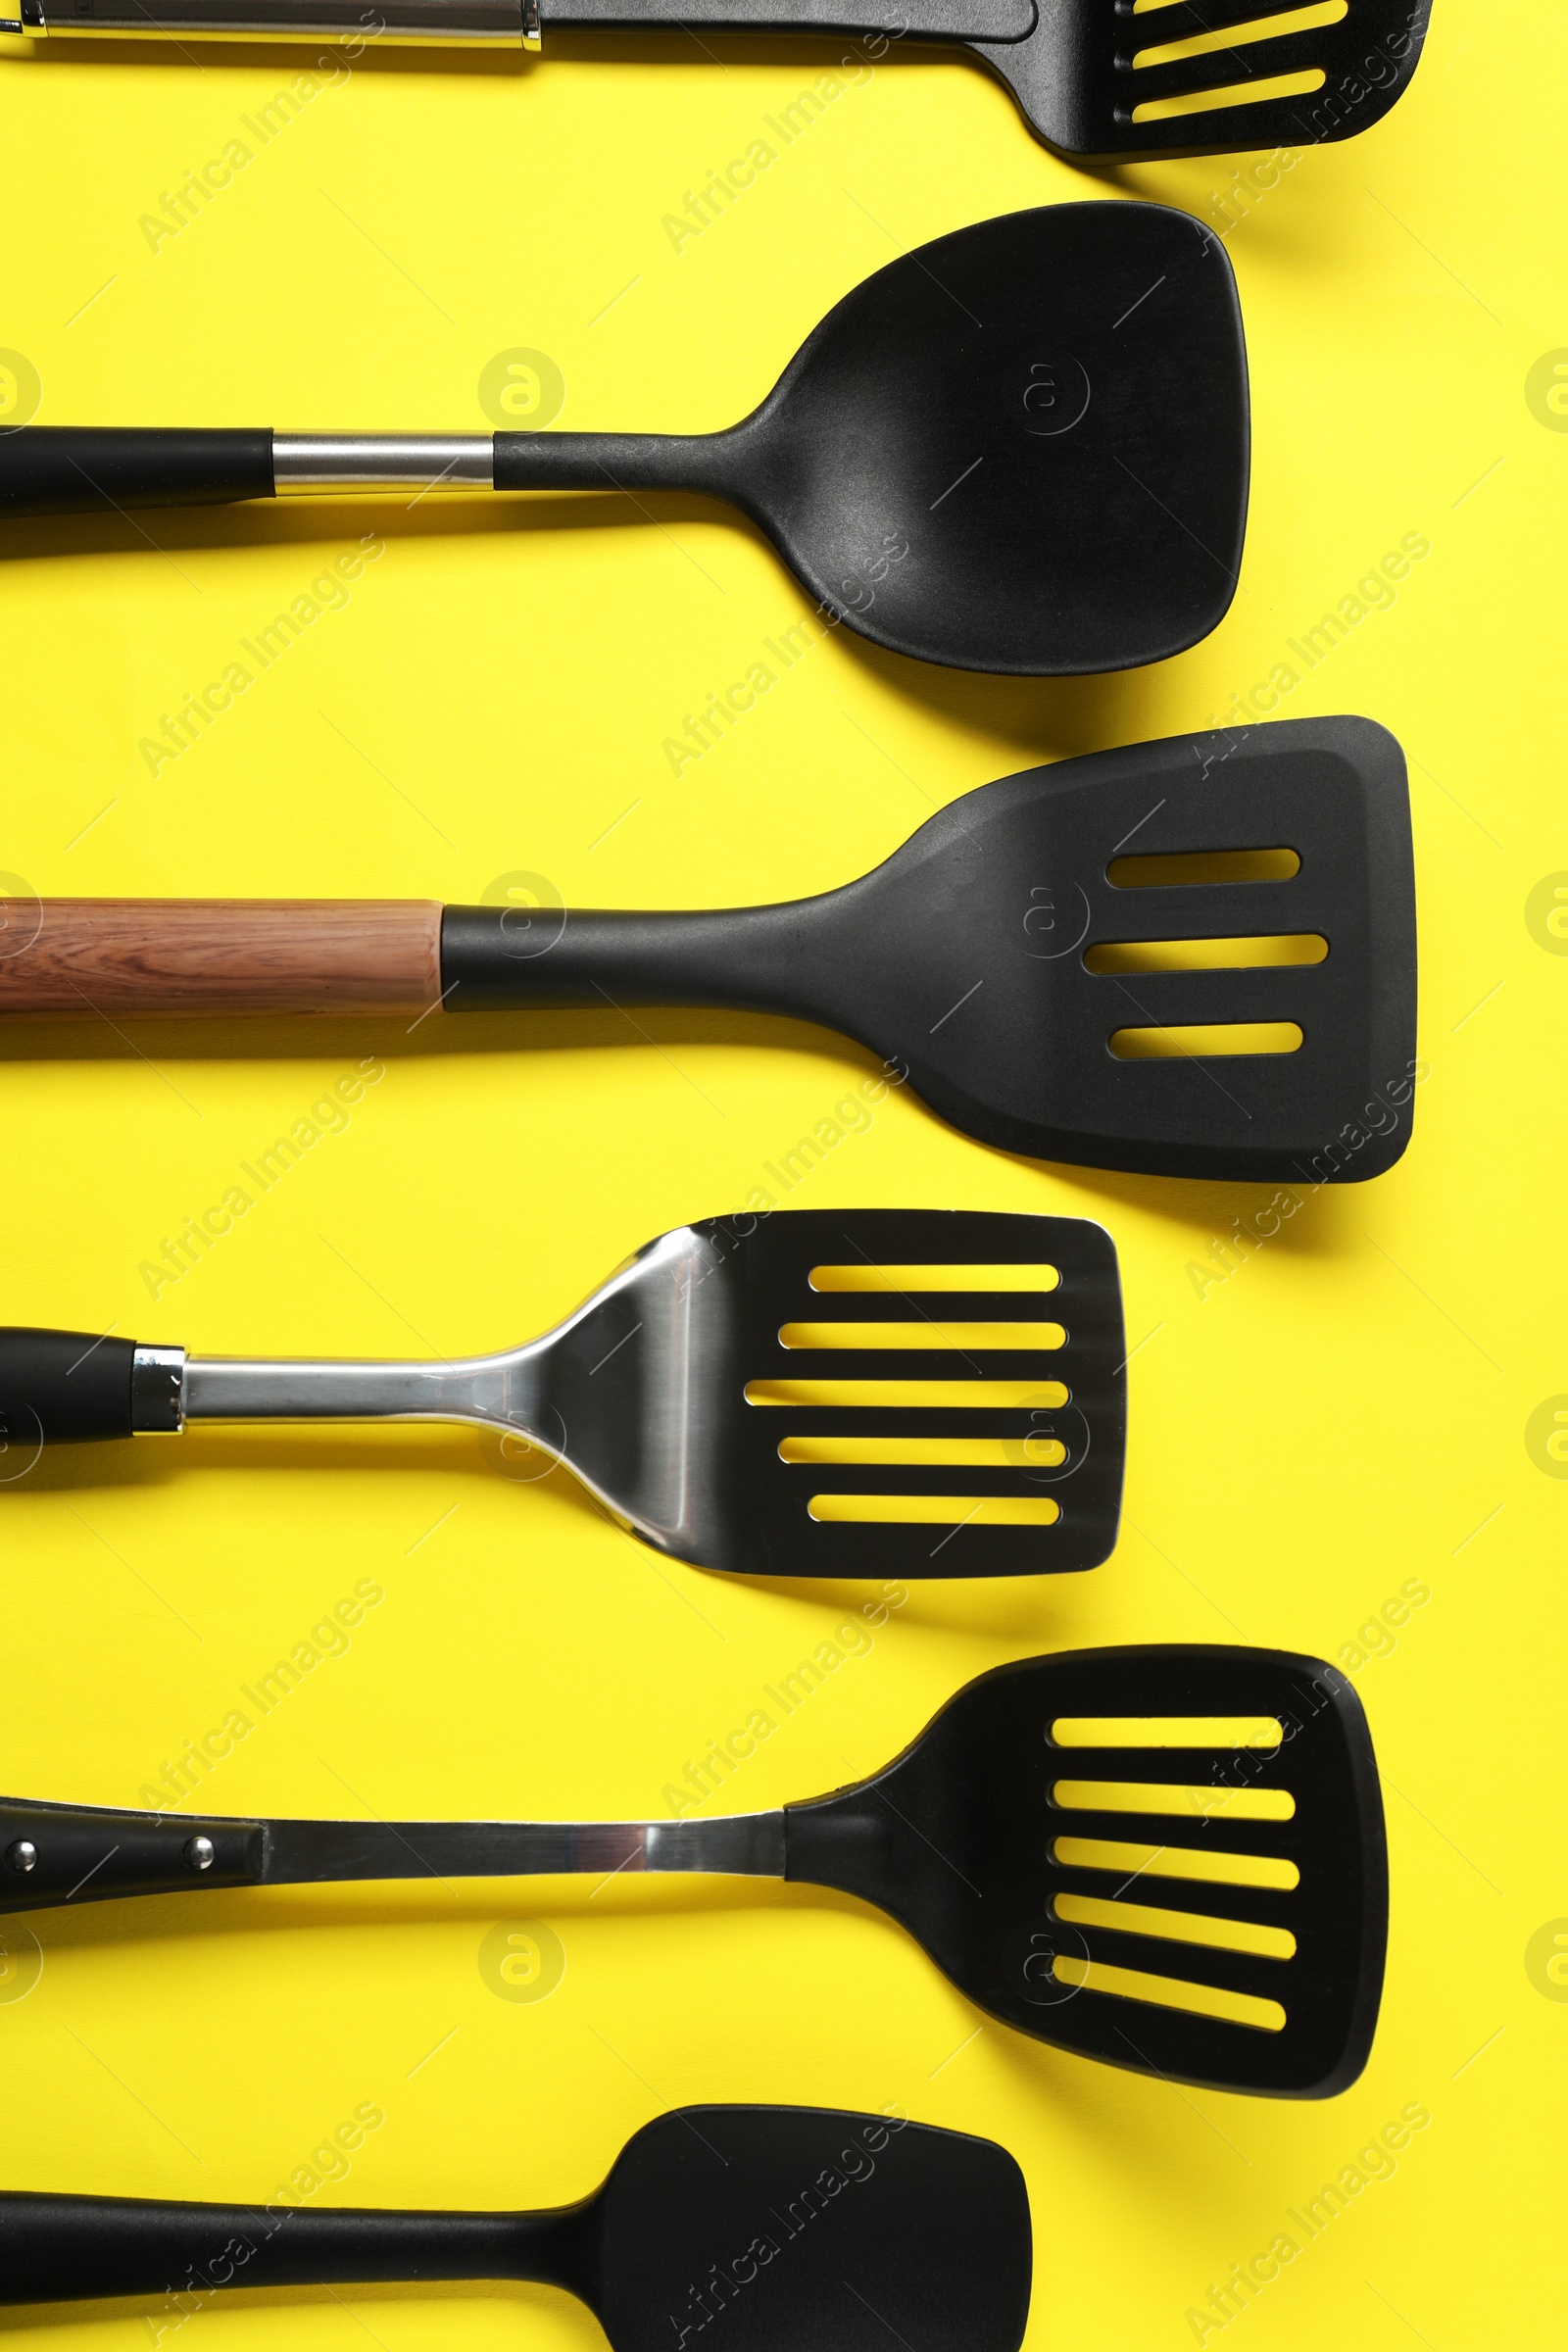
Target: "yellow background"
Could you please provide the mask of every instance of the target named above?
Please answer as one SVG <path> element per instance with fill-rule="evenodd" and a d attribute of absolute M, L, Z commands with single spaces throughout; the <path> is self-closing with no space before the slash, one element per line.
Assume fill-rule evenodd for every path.
<path fill-rule="evenodd" d="M 542 2204 L 583 2192 L 638 2124 L 688 2099 L 884 2104 L 1004 2140 L 1026 2167 L 1038 2230 L 1032 2346 L 1152 2352 L 1196 2340 L 1187 2313 L 1411 2101 L 1433 2123 L 1225 2334 L 1263 2348 L 1543 2345 L 1558 2312 L 1563 2005 L 1529 1943 L 1568 1908 L 1560 1812 L 1564 1485 L 1526 1449 L 1529 1416 L 1568 1386 L 1562 1246 L 1564 959 L 1525 920 L 1531 890 L 1567 865 L 1560 623 L 1566 438 L 1526 405 L 1528 370 L 1567 340 L 1561 23 L 1538 6 L 1441 0 L 1407 99 L 1368 137 L 1302 156 L 1228 234 L 1250 330 L 1257 448 L 1243 587 L 1223 627 L 1182 660 L 1107 682 L 994 680 L 916 667 L 837 632 L 678 780 L 661 744 L 807 603 L 756 533 L 699 500 L 476 507 L 245 509 L 107 528 L 75 521 L 8 532 L 0 565 L 0 862 L 47 894 L 403 895 L 470 901 L 513 868 L 545 874 L 569 903 L 685 906 L 793 896 L 855 876 L 959 792 L 1037 761 L 1209 723 L 1408 531 L 1433 553 L 1288 702 L 1291 713 L 1367 712 L 1409 749 L 1422 930 L 1421 1091 L 1414 1148 L 1383 1182 L 1322 1194 L 1264 1250 L 1200 1298 L 1188 1269 L 1268 1192 L 1038 1167 L 968 1144 L 901 1094 L 810 1178 L 810 1204 L 958 1204 L 1101 1217 L 1120 1249 L 1133 1357 L 1127 1519 L 1113 1560 L 1086 1578 L 922 1587 L 709 1807 L 764 1808 L 874 1768 L 973 1673 L 1047 1648 L 1151 1639 L 1245 1639 L 1336 1657 L 1407 1578 L 1432 1597 L 1357 1675 L 1387 1778 L 1394 1911 L 1385 2014 L 1365 2079 L 1323 2106 L 1184 2093 L 985 2028 L 890 1923 L 812 1890 L 585 1883 L 161 1900 L 36 1918 L 42 1979 L 1 2011 L 5 2185 L 264 2199 L 365 2101 L 386 2119 L 318 2202 Z M 17 47 L 0 66 L 9 228 L 0 337 L 42 375 L 41 421 L 485 430 L 475 385 L 493 354 L 526 345 L 559 363 L 569 427 L 714 428 L 755 403 L 822 311 L 896 250 L 1007 209 L 1119 191 L 1214 213 L 1240 158 L 1079 173 L 1043 152 L 979 68 L 911 53 L 844 94 L 729 213 L 677 255 L 661 221 L 845 46 L 561 42 L 542 64 L 371 52 L 157 252 L 138 221 L 311 59 L 286 49 Z M 866 1595 L 860 1588 L 749 1583 L 664 1565 L 603 1519 L 564 1476 L 518 1485 L 460 1432 L 206 1436 L 74 1454 L 6 1491 L 0 1787 L 123 1804 L 366 1576 L 386 1598 L 206 1783 L 212 1811 L 660 1816 L 663 1787 Z M 534 1333 L 662 1228 L 728 1208 L 873 1065 L 836 1038 L 789 1023 L 649 1014 L 652 1048 L 613 1015 L 521 1025 L 15 1031 L 4 1043 L 4 1315 L 231 1351 L 465 1352 Z M 191 2323 L 210 2346 L 587 2347 L 595 2323 L 546 2289 L 219 2301 Z M 194 748 L 151 777 L 137 743 L 364 530 L 388 552 Z M 354 1114 L 154 1307 L 139 1265 L 368 1054 L 388 1067 Z M 533 2004 L 494 1997 L 478 1950 L 496 1923 L 536 1917 L 562 1938 L 564 1980 Z M 142 2306 L 63 2313 L 83 2352 L 151 2340 Z"/>

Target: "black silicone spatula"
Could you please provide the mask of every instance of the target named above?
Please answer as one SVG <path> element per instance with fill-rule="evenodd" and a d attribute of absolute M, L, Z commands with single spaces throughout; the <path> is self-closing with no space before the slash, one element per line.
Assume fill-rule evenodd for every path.
<path fill-rule="evenodd" d="M 1106 1558 L 1116 1540 L 1125 1434 L 1125 1350 L 1115 1253 L 1106 1232 L 1089 1221 L 985 1211 L 789 1211 L 701 1221 L 649 1243 L 554 1332 L 502 1353 L 450 1361 L 257 1360 L 196 1355 L 117 1337 L 17 1328 L 0 1330 L 0 1427 L 14 1483 L 49 1444 L 144 1436 L 211 1422 L 450 1421 L 470 1423 L 567 1466 L 630 1531 L 659 1550 L 704 1567 L 783 1577 L 961 1577 L 1089 1569 Z"/>
<path fill-rule="evenodd" d="M 1130 0 L 1035 0 L 1031 28 L 1020 38 L 968 35 L 968 44 L 1010 89 L 1026 121 L 1045 143 L 1070 156 L 1120 161 L 1245 150 L 1307 148 L 1357 134 L 1379 122 L 1404 91 L 1420 58 L 1432 0 L 1348 0 L 1335 16 L 1286 0 L 1165 0 L 1147 11 Z M 569 0 L 574 7 L 592 8 L 601 0 Z"/>
<path fill-rule="evenodd" d="M 887 18 L 897 18 L 893 39 L 966 45 L 1010 88 L 1026 120 L 1044 142 L 1068 155 L 1118 159 L 1309 145 L 1350 136 L 1379 121 L 1406 85 L 1420 54 L 1431 0 L 1352 0 L 1326 24 L 1291 0 L 1176 0 L 1136 15 L 1131 0 L 903 0 L 894 12 L 881 0 L 683 0 L 677 17 L 662 0 L 400 0 L 375 16 L 392 21 L 385 37 L 539 47 L 547 34 L 685 29 L 859 34 L 867 58 L 888 54 Z M 139 0 L 10 0 L 11 29 L 55 34 L 253 35 L 366 38 L 363 0 L 310 0 L 305 12 L 280 0 L 162 0 L 155 19 Z M 804 129 L 837 94 L 809 75 L 788 119 Z M 736 196 L 736 182 L 715 173 L 708 200 L 715 214 Z M 866 72 L 863 57 L 844 60 L 855 81 Z"/>
<path fill-rule="evenodd" d="M 1372 721 L 1342 716 L 1186 736 L 1067 760 L 985 786 L 951 805 L 865 878 L 809 901 L 693 914 L 402 903 L 0 902 L 12 952 L 0 961 L 0 1015 L 326 1011 L 479 1010 L 721 1004 L 808 1017 L 861 1039 L 954 1125 L 999 1150 L 1153 1174 L 1308 1184 L 1360 1180 L 1386 1172 L 1409 1142 L 1414 1086 L 1416 937 L 1408 791 L 1400 747 Z"/>
<path fill-rule="evenodd" d="M 1069 1653 L 1004 1666 L 969 1684 L 889 1768 L 829 1796 L 754 1816 L 609 1824 L 200 1819 L 0 1799 L 0 1909 L 19 1910 L 201 1887 L 569 1872 L 692 1871 L 785 1879 L 839 1888 L 899 1920 L 970 2001 L 1021 2033 L 1094 2059 L 1206 2086 L 1292 2096 L 1330 2096 L 1356 2079 L 1369 2050 L 1380 1997 L 1387 1925 L 1386 1858 L 1380 1789 L 1365 1717 L 1352 1688 L 1334 1668 L 1312 1658 L 1257 1649 L 1176 1645 Z"/>
<path fill-rule="evenodd" d="M 1248 495 L 1249 418 L 1245 352 L 1233 272 L 1219 239 L 1183 213 L 1121 201 L 1048 208 L 987 220 L 937 239 L 884 268 L 846 296 L 811 334 L 762 406 L 730 430 L 701 437 L 510 431 L 484 436 L 355 436 L 29 426 L 0 437 L 0 516 L 233 502 L 282 493 L 431 485 L 472 489 L 698 489 L 734 503 L 759 523 L 824 611 L 879 644 L 917 659 L 979 670 L 1048 675 L 1118 669 L 1174 656 L 1215 627 L 1234 595 Z"/>
<path fill-rule="evenodd" d="M 720 2321 L 746 2352 L 872 2352 L 896 2339 L 930 2352 L 1017 2352 L 1031 2302 L 1032 2233 L 1027 2192 L 1017 2163 L 996 2142 L 894 2118 L 808 2108 L 714 2105 L 675 2109 L 644 2127 L 627 2142 L 601 2187 L 574 2205 L 533 2212 L 407 2211 L 198 2203 L 19 2192 L 0 2193 L 0 2305 L 177 2294 L 180 2320 L 214 2288 L 520 2279 L 563 2287 L 594 2310 L 614 2352 L 676 2352 Z"/>

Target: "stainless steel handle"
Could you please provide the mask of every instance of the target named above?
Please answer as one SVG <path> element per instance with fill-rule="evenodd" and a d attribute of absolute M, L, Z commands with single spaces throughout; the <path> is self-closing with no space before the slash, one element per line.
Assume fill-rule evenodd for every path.
<path fill-rule="evenodd" d="M 211 38 L 341 41 L 351 59 L 355 44 L 438 42 L 539 49 L 540 43 L 539 0 L 21 0 L 18 29 L 32 36 L 111 37 L 186 35 Z M 0 29 L 7 29 L 15 16 L 8 7 Z"/>
<path fill-rule="evenodd" d="M 308 495 L 379 488 L 493 489 L 494 483 L 494 438 L 487 434 L 290 434 L 274 432 L 272 439 L 273 473 L 276 496 Z"/>
<path fill-rule="evenodd" d="M 185 1360 L 182 1406 L 186 1423 L 220 1421 L 426 1420 L 499 1427 L 527 1437 L 554 1452 L 534 1422 L 540 1415 L 540 1372 L 550 1342 L 542 1341 L 497 1354 L 449 1362 L 336 1359 L 252 1359 L 193 1356 Z"/>

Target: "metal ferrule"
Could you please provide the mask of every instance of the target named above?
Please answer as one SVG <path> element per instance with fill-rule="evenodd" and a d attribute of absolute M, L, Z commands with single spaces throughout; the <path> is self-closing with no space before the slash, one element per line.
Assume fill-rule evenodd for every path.
<path fill-rule="evenodd" d="M 133 1434 L 176 1434 L 182 1429 L 184 1414 L 185 1350 L 178 1348 L 136 1347 L 133 1358 L 131 1381 L 131 1418 Z"/>
<path fill-rule="evenodd" d="M 20 30 L 32 36 L 185 37 L 291 41 L 335 40 L 350 64 L 369 45 L 435 43 L 538 49 L 540 45 L 539 0 L 23 0 L 0 16 L 0 30 Z"/>
<path fill-rule="evenodd" d="M 273 485 L 277 496 L 319 495 L 380 489 L 491 490 L 494 486 L 494 440 L 490 434 L 273 434 Z"/>

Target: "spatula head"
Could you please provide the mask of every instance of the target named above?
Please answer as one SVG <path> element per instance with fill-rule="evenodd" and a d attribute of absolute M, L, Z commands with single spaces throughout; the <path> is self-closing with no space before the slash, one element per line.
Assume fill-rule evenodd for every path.
<path fill-rule="evenodd" d="M 1135 15 L 1129 0 L 1039 0 L 1035 29 L 1019 42 L 970 43 L 1012 91 L 1027 121 L 1045 142 L 1067 155 L 1110 160 L 1304 147 L 1353 136 L 1379 121 L 1401 95 L 1419 61 L 1432 0 L 1350 0 L 1338 21 L 1294 30 L 1298 0 L 1186 0 Z M 1207 36 L 1200 54 L 1173 58 L 1161 53 Z"/>
<path fill-rule="evenodd" d="M 873 641 L 915 658 L 970 669 L 1034 675 L 1108 671 L 1161 660 L 1195 643 L 1221 619 L 1234 595 L 1248 500 L 1249 416 L 1245 350 L 1234 277 L 1219 240 L 1186 215 L 1149 204 L 1096 203 L 1027 211 L 959 229 L 893 262 L 849 293 L 811 334 L 766 403 L 730 436 L 728 494 L 748 508 L 824 607 Z"/>
<path fill-rule="evenodd" d="M 874 1780 L 786 1813 L 787 1876 L 855 1891 L 902 1921 L 972 2001 L 1020 2031 L 1082 2055 L 1200 2086 L 1290 2096 L 1331 2096 L 1356 2080 L 1370 2048 L 1381 1989 L 1387 1928 L 1386 1851 L 1379 1787 L 1365 1716 L 1353 1690 L 1334 1668 L 1312 1658 L 1256 1649 L 1176 1645 L 1089 1651 L 1006 1665 L 967 1686 L 903 1756 Z"/>
<path fill-rule="evenodd" d="M 1114 1248 L 1102 1227 L 1079 1219 L 944 1210 L 767 1210 L 761 1203 L 794 1191 L 830 1149 L 820 1130 L 763 1171 L 757 1211 L 703 1222 L 653 1243 L 553 1344 L 549 1396 L 568 1464 L 658 1547 L 701 1566 L 774 1576 L 881 1579 L 1034 1574 L 1096 1567 L 1115 1544 L 1125 1436 L 1124 1341 Z"/>
<path fill-rule="evenodd" d="M 996 1147 L 1050 1158 L 1165 1175 L 1261 1180 L 1306 1189 L 1381 1175 L 1406 1148 L 1414 1099 L 1416 981 L 1414 886 L 1405 761 L 1393 736 L 1366 719 L 1333 717 L 1193 735 L 1079 758 L 986 786 L 947 808 L 871 876 L 810 906 L 820 950 L 817 1012 L 906 1067 L 915 1090 L 956 1126 Z M 1180 942 L 1221 943 L 1200 954 Z"/>
<path fill-rule="evenodd" d="M 817 2109 L 728 2105 L 683 2108 L 650 2123 L 626 2145 L 600 2195 L 603 2258 L 596 2307 L 614 2352 L 695 2352 L 698 2344 L 733 2344 L 739 2352 L 874 2352 L 901 2341 L 926 2352 L 1016 2352 L 1028 2316 L 1032 2262 L 1030 2214 L 1023 2179 L 1011 2156 L 994 2142 L 896 2119 Z"/>

